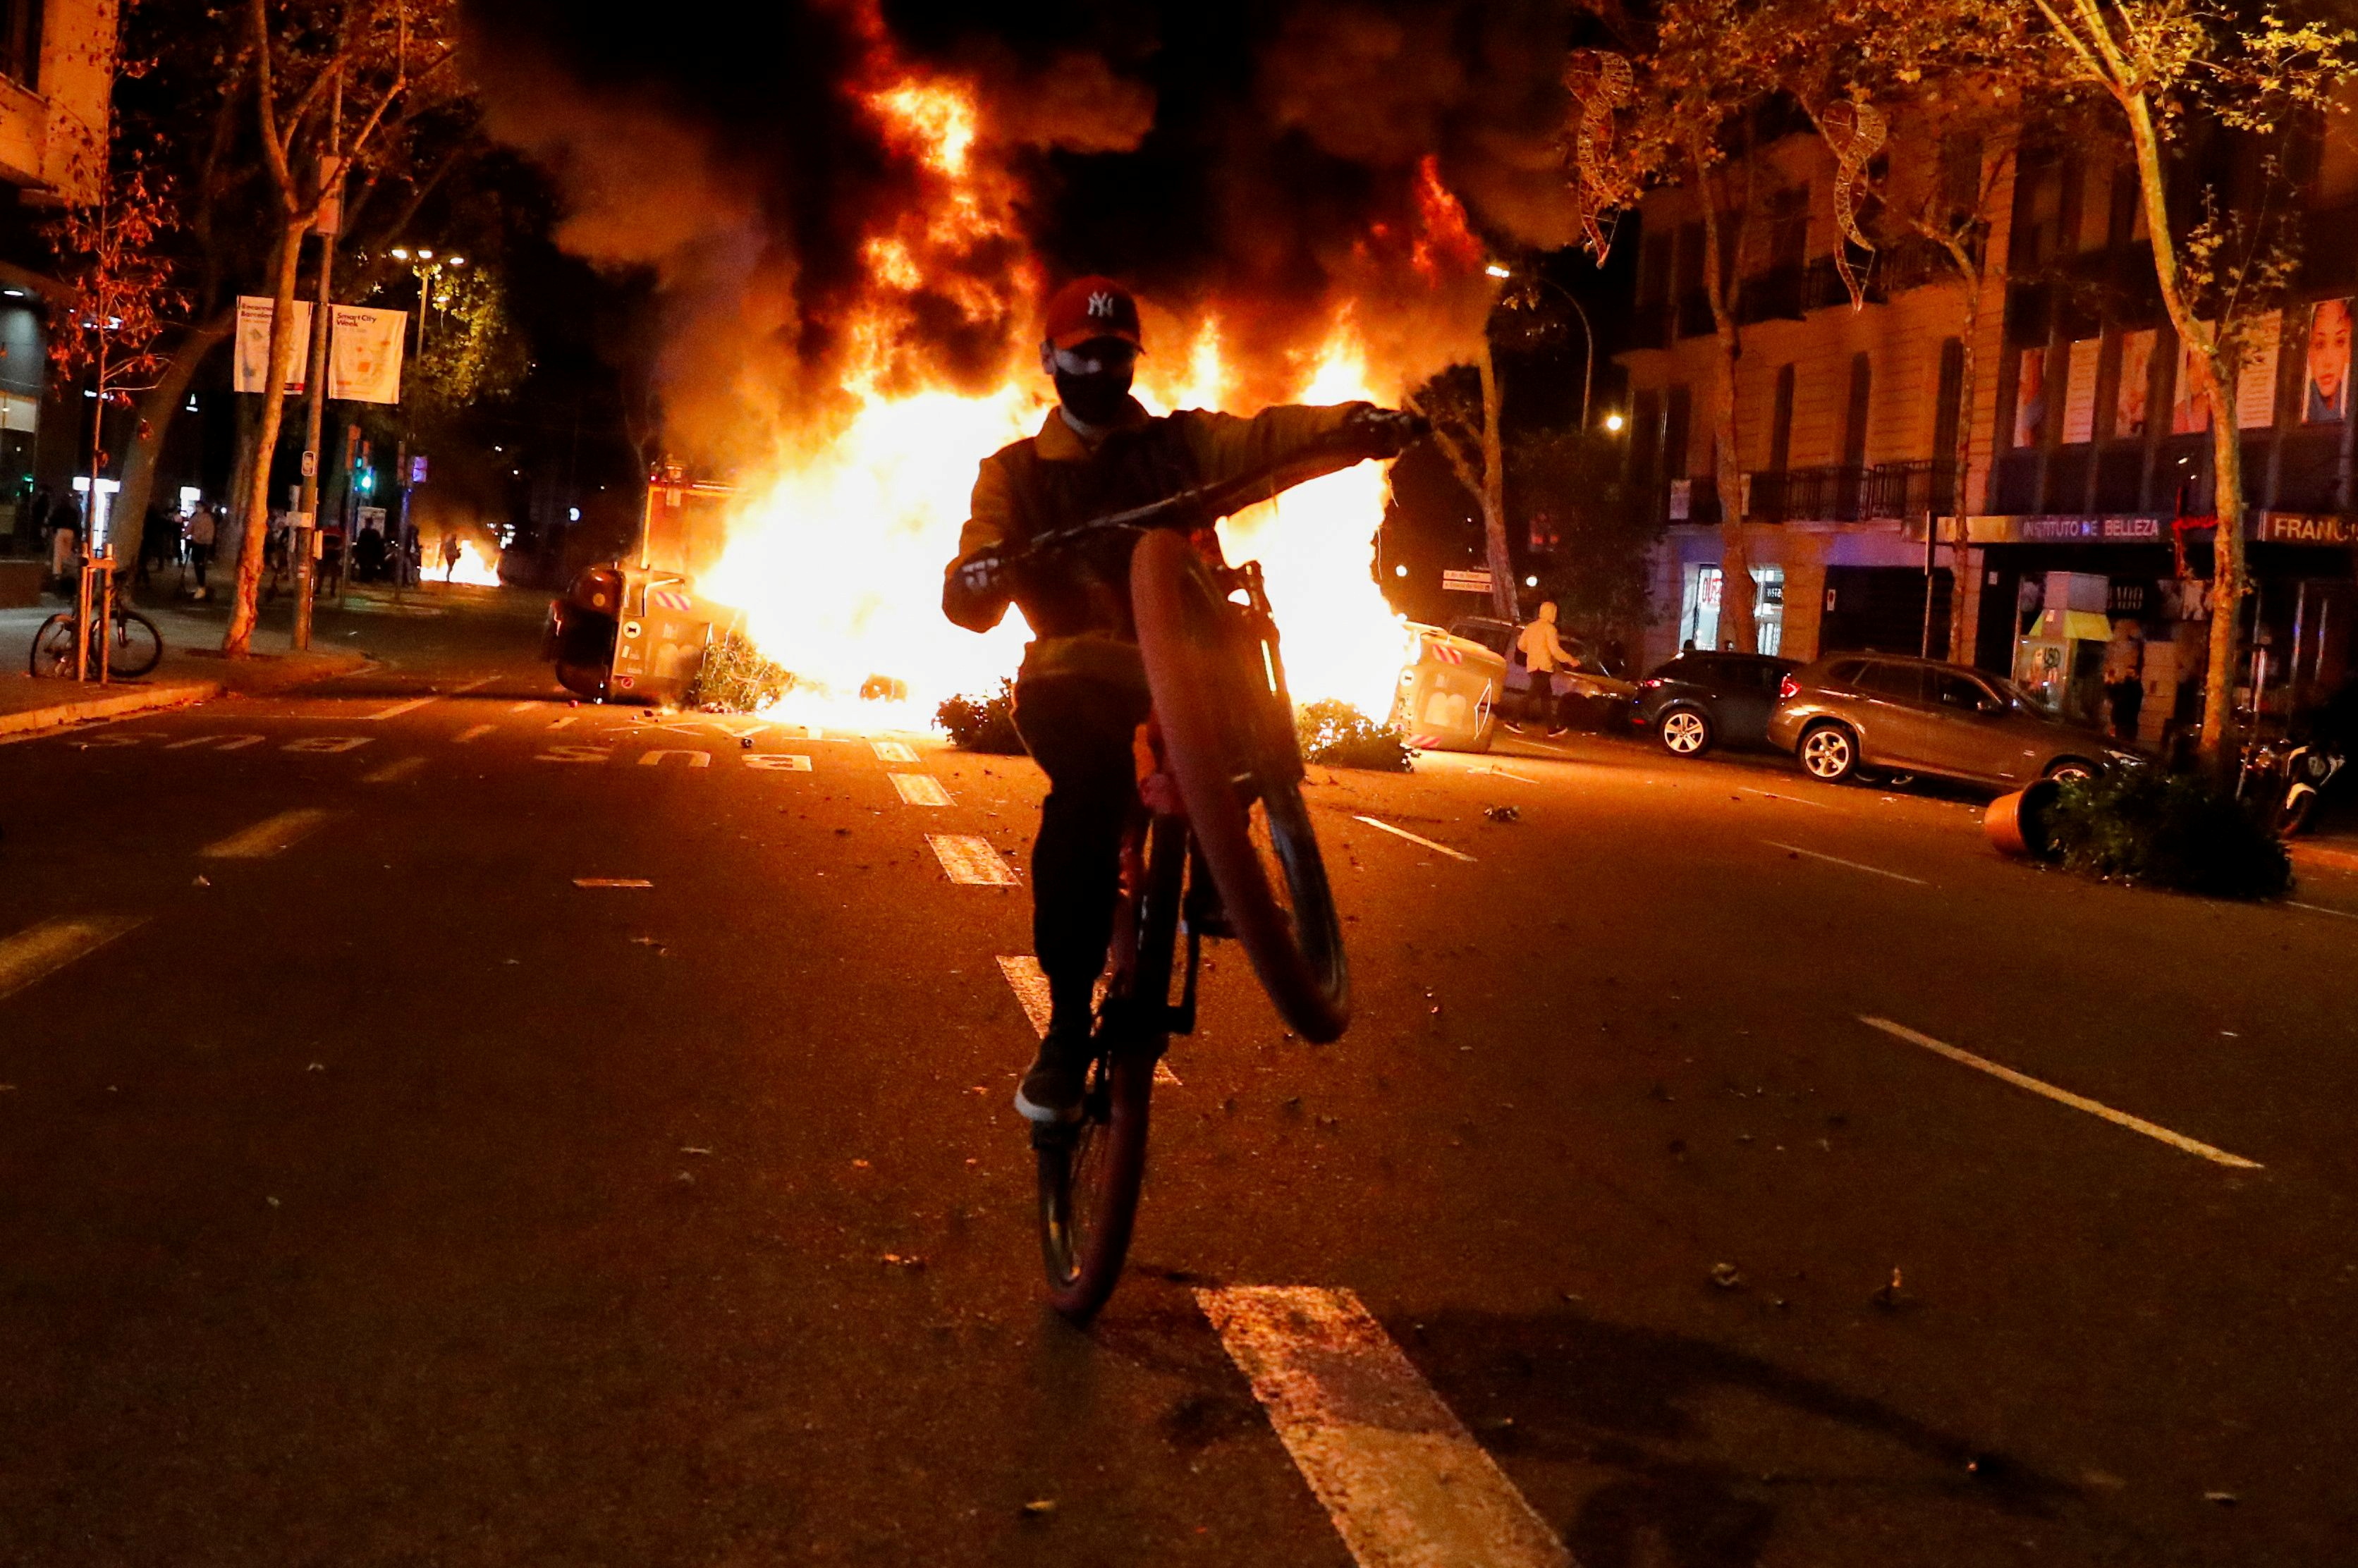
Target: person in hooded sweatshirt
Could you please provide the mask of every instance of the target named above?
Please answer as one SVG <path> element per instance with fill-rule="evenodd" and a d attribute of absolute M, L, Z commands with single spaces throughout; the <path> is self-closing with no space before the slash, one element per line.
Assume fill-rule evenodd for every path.
<path fill-rule="evenodd" d="M 1565 733 L 1560 704 L 1553 692 L 1553 675 L 1559 670 L 1571 668 L 1573 657 L 1562 643 L 1556 625 L 1557 607 L 1552 600 L 1541 603 L 1535 619 L 1521 628 L 1517 644 L 1531 679 L 1520 719 L 1508 720 L 1508 729 L 1519 733 L 1543 711 L 1547 715 L 1550 737 Z"/>

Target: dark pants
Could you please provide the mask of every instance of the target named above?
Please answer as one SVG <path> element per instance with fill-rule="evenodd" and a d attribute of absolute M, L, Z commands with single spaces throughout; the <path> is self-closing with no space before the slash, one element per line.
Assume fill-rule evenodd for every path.
<path fill-rule="evenodd" d="M 1144 691 L 1088 676 L 1059 676 L 1021 680 L 1015 695 L 1014 721 L 1020 736 L 1050 781 L 1032 865 L 1035 949 L 1051 990 L 1055 1031 L 1087 1033 L 1094 989 L 1107 958 L 1119 886 L 1120 841 L 1126 820 L 1137 799 L 1133 741 L 1137 727 L 1147 719 L 1151 705 Z"/>

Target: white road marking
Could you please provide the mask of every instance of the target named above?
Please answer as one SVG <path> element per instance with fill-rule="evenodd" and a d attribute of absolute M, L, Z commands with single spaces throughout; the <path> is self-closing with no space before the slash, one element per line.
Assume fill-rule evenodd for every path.
<path fill-rule="evenodd" d="M 414 711 L 438 700 L 438 693 L 394 704 L 378 712 L 362 717 L 367 720 L 384 720 Z"/>
<path fill-rule="evenodd" d="M 1738 786 L 1742 793 L 1750 794 L 1763 797 L 1821 809 L 1831 809 L 1827 803 L 1805 799 L 1747 786 Z"/>
<path fill-rule="evenodd" d="M 237 734 L 200 736 L 168 743 L 160 749 L 174 750 L 209 747 L 220 751 L 233 751 L 262 743 L 267 737 L 258 734 Z"/>
<path fill-rule="evenodd" d="M 551 721 L 546 728 L 553 730 L 567 728 L 576 722 L 576 717 L 568 715 L 560 717 Z"/>
<path fill-rule="evenodd" d="M 203 858 L 228 859 L 263 859 L 276 856 L 309 835 L 335 814 L 322 809 L 304 808 L 283 812 L 204 847 L 200 852 Z"/>
<path fill-rule="evenodd" d="M 1919 886 L 1930 886 L 1924 880 L 1778 841 L 1761 840 L 1763 844 L 1796 854 Z"/>
<path fill-rule="evenodd" d="M 996 958 L 1003 975 L 1016 995 L 1038 1037 L 1044 1037 L 1050 1025 L 1053 1009 L 1049 984 L 1036 957 L 1029 955 L 1001 956 Z M 1157 1058 L 1153 1082 L 1173 1087 L 1184 1087 L 1164 1059 Z"/>
<path fill-rule="evenodd" d="M 338 754 L 353 751 L 373 742 L 370 737 L 330 737 L 304 738 L 286 743 L 280 750 L 287 752 L 326 754 Z"/>
<path fill-rule="evenodd" d="M 926 835 L 926 838 L 951 882 L 976 885 L 1016 885 L 1017 875 L 984 837 L 948 835 Z"/>
<path fill-rule="evenodd" d="M 588 889 L 651 889 L 654 885 L 651 880 L 630 878 L 575 878 L 572 882 L 575 887 Z"/>
<path fill-rule="evenodd" d="M 467 743 L 492 732 L 497 726 L 490 724 L 477 724 L 458 734 L 455 738 L 454 743 Z"/>
<path fill-rule="evenodd" d="M 611 749 L 595 746 L 568 745 L 552 747 L 535 756 L 535 761 L 561 763 L 603 763 L 611 758 Z"/>
<path fill-rule="evenodd" d="M 888 775 L 903 802 L 913 806 L 939 807 L 951 806 L 953 802 L 937 780 L 930 774 L 893 773 Z"/>
<path fill-rule="evenodd" d="M 744 764 L 765 771 L 792 771 L 808 773 L 812 771 L 812 760 L 808 755 L 772 753 L 741 753 Z"/>
<path fill-rule="evenodd" d="M 146 916 L 108 915 L 47 920 L 0 941 L 0 998 L 10 996 L 145 924 Z"/>
<path fill-rule="evenodd" d="M 449 695 L 461 695 L 474 691 L 491 684 L 495 677 L 484 676 L 452 688 Z"/>
<path fill-rule="evenodd" d="M 710 766 L 710 755 L 704 751 L 685 749 L 659 749 L 644 752 L 636 759 L 639 766 L 658 766 L 664 757 L 679 756 L 689 758 L 690 768 L 702 768 Z"/>
<path fill-rule="evenodd" d="M 895 741 L 871 741 L 872 749 L 878 760 L 888 762 L 913 763 L 918 761 L 916 754 L 906 743 Z"/>
<path fill-rule="evenodd" d="M 427 759 L 422 756 L 411 756 L 395 761 L 363 776 L 363 782 L 372 784 L 395 782 L 415 773 L 424 765 Z"/>
<path fill-rule="evenodd" d="M 1518 773 L 1504 768 L 1492 764 L 1470 770 L 1477 773 L 1498 776 L 1529 784 L 1535 784 L 1539 781 L 1531 777 Z"/>
<path fill-rule="evenodd" d="M 1530 740 L 1520 736 L 1509 736 L 1503 738 L 1514 744 L 1532 747 L 1567 756 L 1576 756 L 1579 754 L 1568 748 L 1550 744 L 1544 741 Z"/>
<path fill-rule="evenodd" d="M 1196 1290 L 1195 1298 L 1266 1411 L 1277 1433 L 1361 1568 L 1571 1568 L 1565 1547 L 1350 1291 L 1304 1287 L 1235 1286 Z"/>
<path fill-rule="evenodd" d="M 514 704 L 509 711 L 513 713 L 522 713 L 533 710 L 541 705 L 538 701 L 528 700 Z"/>
<path fill-rule="evenodd" d="M 1356 819 L 1382 830 L 1462 861 L 1471 863 L 1476 862 L 1476 857 L 1433 841 L 1370 816 L 1356 815 Z"/>
<path fill-rule="evenodd" d="M 2354 913 L 2301 902 L 2288 900 L 2287 906 L 2314 913 L 2323 914 L 2347 919 L 2358 919 L 2358 913 Z"/>
<path fill-rule="evenodd" d="M 2230 1167 L 2256 1170 L 2263 1168 L 2259 1163 L 2228 1152 L 2023 1074 L 1886 1019 L 1862 1015 L 1859 1021 L 1870 1027 L 2029 1091 L 2159 1141 L 2182 1151 Z"/>

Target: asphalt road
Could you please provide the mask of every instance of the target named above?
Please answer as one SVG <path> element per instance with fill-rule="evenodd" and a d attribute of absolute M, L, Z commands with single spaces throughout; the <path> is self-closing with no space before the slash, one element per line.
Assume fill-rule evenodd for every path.
<path fill-rule="evenodd" d="M 2294 907 L 2235 907 L 2069 880 L 1995 859 L 1969 803 L 1813 785 L 1770 759 L 1680 763 L 1636 744 L 1583 740 L 1313 785 L 1355 957 L 1359 1022 L 1331 1047 L 1288 1038 L 1231 948 L 1213 959 L 1201 1033 L 1174 1051 L 1131 1274 L 1087 1336 L 1040 1306 L 1028 1148 L 1007 1101 L 1033 1036 L 999 960 L 1030 951 L 1025 890 L 951 882 L 927 835 L 980 837 L 1021 876 L 1042 781 L 1030 764 L 893 738 L 569 706 L 534 663 L 530 623 L 456 616 L 371 628 L 384 667 L 288 698 L 236 699 L 1 747 L 0 1024 L 0 1562 L 31 1564 L 1351 1563 L 1354 1556 L 1196 1293 L 1263 1284 L 1352 1292 L 1448 1413 L 1393 1457 L 1470 1442 L 1581 1564 L 2326 1563 L 2357 1557 L 2358 1351 L 2350 1108 L 2358 1099 L 2358 876 L 2307 881 Z M 2066 1104 L 1932 1048 L 1937 1044 L 2080 1098 Z M 949 803 L 911 805 L 892 773 L 930 775 Z"/>

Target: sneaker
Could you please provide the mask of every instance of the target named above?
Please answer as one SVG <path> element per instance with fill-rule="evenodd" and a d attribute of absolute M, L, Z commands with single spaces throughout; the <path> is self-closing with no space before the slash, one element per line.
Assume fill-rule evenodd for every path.
<path fill-rule="evenodd" d="M 1518 734 L 1523 733 L 1523 726 L 1519 720 L 1511 719 L 1503 720 L 1504 727 L 1511 732 Z"/>
<path fill-rule="evenodd" d="M 1549 739 L 1560 738 L 1570 732 L 1567 726 L 1558 726 L 1548 730 L 1547 734 Z"/>
<path fill-rule="evenodd" d="M 1081 1117 L 1088 1062 L 1086 1042 L 1079 1042 L 1076 1051 L 1053 1034 L 1043 1040 L 1039 1054 L 1019 1085 L 1014 1102 L 1016 1110 L 1027 1120 L 1040 1124 L 1064 1124 L 1077 1121 Z"/>

